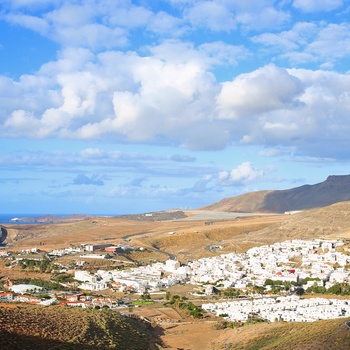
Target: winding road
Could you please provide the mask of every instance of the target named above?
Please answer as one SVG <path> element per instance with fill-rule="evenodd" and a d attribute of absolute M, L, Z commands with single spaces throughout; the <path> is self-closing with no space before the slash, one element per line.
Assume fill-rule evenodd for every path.
<path fill-rule="evenodd" d="M 168 252 L 158 249 L 154 247 L 150 248 L 149 246 L 147 249 L 157 252 L 161 253 L 168 256 L 170 260 L 176 260 L 176 256 Z M 128 242 L 129 242 L 131 237 L 133 237 L 147 234 L 147 232 L 139 232 L 141 233 L 136 233 L 128 235 L 123 236 L 122 239 L 123 239 Z"/>

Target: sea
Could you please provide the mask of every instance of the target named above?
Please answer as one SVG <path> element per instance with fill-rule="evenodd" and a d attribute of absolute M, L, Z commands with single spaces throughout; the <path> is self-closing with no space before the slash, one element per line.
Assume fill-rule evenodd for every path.
<path fill-rule="evenodd" d="M 11 219 L 20 218 L 27 218 L 40 217 L 44 215 L 32 214 L 0 214 L 0 224 L 33 224 L 33 222 L 17 221 Z"/>
<path fill-rule="evenodd" d="M 37 222 L 28 222 L 20 220 L 14 220 L 12 219 L 31 218 L 37 218 L 42 217 L 48 215 L 52 215 L 50 214 L 0 214 L 0 224 L 8 225 L 9 224 L 41 224 Z M 85 214 L 94 217 L 104 217 L 117 216 L 121 214 L 112 214 L 114 215 L 108 214 Z M 71 214 L 55 214 L 53 215 L 59 217 L 64 216 L 68 216 Z"/>

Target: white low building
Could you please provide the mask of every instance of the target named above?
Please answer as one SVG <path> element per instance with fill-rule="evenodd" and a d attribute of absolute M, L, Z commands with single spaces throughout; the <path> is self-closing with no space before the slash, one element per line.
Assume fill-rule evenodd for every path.
<path fill-rule="evenodd" d="M 43 291 L 44 289 L 45 288 L 34 285 L 28 284 L 21 284 L 17 285 L 14 285 L 8 288 L 15 293 L 20 294 L 30 293 Z"/>
<path fill-rule="evenodd" d="M 87 283 L 82 283 L 79 287 L 79 289 L 85 290 L 96 291 L 104 290 L 108 288 L 108 287 L 107 283 L 103 282 L 85 282 Z"/>
<path fill-rule="evenodd" d="M 347 319 L 350 315 L 350 300 L 325 299 L 321 298 L 306 299 L 302 299 L 296 296 L 288 296 L 290 297 L 267 298 L 230 302 L 203 304 L 202 308 L 207 311 L 216 314 L 217 316 L 225 314 L 227 319 L 234 321 L 245 321 L 252 317 L 259 317 L 267 320 L 270 322 L 278 321 L 295 322 L 313 322 L 319 320 L 323 320 L 347 317 Z"/>

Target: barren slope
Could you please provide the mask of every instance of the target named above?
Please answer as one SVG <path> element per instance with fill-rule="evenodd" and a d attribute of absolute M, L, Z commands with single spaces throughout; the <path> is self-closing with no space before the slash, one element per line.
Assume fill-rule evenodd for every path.
<path fill-rule="evenodd" d="M 268 212 L 283 213 L 289 211 L 301 210 L 324 207 L 336 203 L 350 200 L 350 174 L 343 176 L 330 176 L 323 182 L 313 185 L 305 185 L 287 190 L 271 191 L 262 191 L 249 193 L 234 197 L 224 199 L 221 201 L 205 207 L 202 209 L 210 210 L 214 210 L 238 212 Z"/>

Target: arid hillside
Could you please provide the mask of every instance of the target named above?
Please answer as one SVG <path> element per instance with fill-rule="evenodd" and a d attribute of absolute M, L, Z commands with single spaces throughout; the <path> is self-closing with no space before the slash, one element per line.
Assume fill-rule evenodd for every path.
<path fill-rule="evenodd" d="M 104 349 L 145 350 L 152 348 L 151 338 L 152 328 L 140 321 L 127 317 L 120 316 L 115 312 L 107 310 L 83 310 L 79 308 L 68 308 L 57 306 L 44 307 L 36 305 L 11 305 L 3 304 L 0 308 L 0 321 L 1 327 L 0 346 L 1 350 L 13 350 L 34 349 L 38 350 L 57 349 L 83 349 L 100 350 Z"/>
<path fill-rule="evenodd" d="M 120 217 L 100 218 L 92 218 L 72 223 L 68 223 L 37 225 L 6 225 L 7 235 L 5 248 L 19 250 L 24 248 L 37 247 L 46 251 L 60 247 L 66 247 L 71 244 L 90 243 L 108 243 L 113 244 L 126 243 L 151 249 L 150 251 L 131 254 L 128 258 L 135 260 L 156 257 L 157 260 L 166 260 L 170 254 L 175 256 L 181 261 L 185 262 L 192 259 L 232 252 L 242 252 L 253 246 L 298 238 L 304 239 L 323 238 L 348 238 L 350 230 L 350 202 L 341 202 L 323 208 L 303 211 L 295 214 L 238 216 L 233 218 L 230 213 L 225 217 L 223 213 L 211 216 L 210 211 L 188 211 L 181 219 L 158 221 L 154 221 Z"/>
<path fill-rule="evenodd" d="M 341 202 L 323 208 L 308 210 L 292 215 L 285 215 L 283 221 L 273 227 L 262 230 L 256 234 L 255 239 L 260 240 L 265 243 L 275 242 L 279 241 L 295 239 L 311 239 L 320 238 L 331 239 L 336 238 L 349 239 L 350 229 L 350 202 Z"/>
<path fill-rule="evenodd" d="M 350 200 L 350 174 L 343 176 L 330 176 L 323 182 L 313 185 L 306 185 L 286 190 L 279 190 L 261 191 L 244 194 L 236 197 L 226 198 L 218 202 L 202 208 L 208 210 L 214 210 L 234 212 L 259 212 L 282 213 L 290 211 L 304 210 L 324 207 L 336 203 Z"/>
<path fill-rule="evenodd" d="M 349 239 L 350 229 L 350 202 L 341 202 L 323 208 L 302 211 L 295 214 L 269 215 L 237 215 L 206 211 L 188 211 L 179 217 L 170 213 L 156 221 L 149 220 L 149 215 L 143 221 L 143 217 L 131 217 L 91 218 L 77 222 L 53 224 L 29 225 L 6 225 L 8 233 L 5 241 L 12 250 L 36 246 L 44 250 L 69 246 L 69 244 L 108 242 L 112 244 L 123 242 L 131 245 L 149 247 L 147 251 L 128 252 L 127 258 L 135 261 L 166 260 L 171 253 L 184 262 L 206 256 L 211 256 L 232 252 L 242 252 L 251 247 L 293 239 L 336 238 Z M 174 312 L 179 318 L 170 317 L 169 309 L 164 309 L 163 304 L 156 304 L 152 310 L 145 307 L 135 308 L 133 312 L 148 317 L 152 314 L 157 323 L 157 334 L 153 336 L 153 344 L 158 341 L 158 349 L 168 349 L 215 350 L 224 349 L 259 350 L 266 349 L 283 350 L 287 349 L 304 350 L 330 350 L 347 349 L 350 341 L 350 332 L 345 324 L 345 320 L 319 321 L 311 324 L 301 323 L 261 323 L 233 328 L 220 324 L 224 320 L 209 316 L 199 320 L 181 316 L 176 308 Z M 15 311 L 1 310 L 0 319 L 7 324 L 2 329 L 0 345 L 2 349 L 25 349 L 24 344 L 40 349 L 48 345 L 56 349 L 108 349 L 115 340 L 119 345 L 118 349 L 133 349 L 130 347 L 123 347 L 121 342 L 130 341 L 131 334 L 136 349 L 153 349 L 148 333 L 121 319 L 113 320 L 104 312 L 97 312 L 55 307 L 51 308 L 26 309 L 16 305 Z M 172 295 L 186 293 L 187 285 L 180 285 L 171 290 Z M 5 276 L 10 272 L 4 267 L 1 273 Z M 69 329 L 63 328 L 57 322 L 61 322 Z M 58 329 L 63 329 L 62 334 L 57 336 Z M 77 344 L 83 339 L 83 347 Z M 128 330 L 124 339 L 123 330 Z M 81 324 L 81 329 L 76 327 L 77 323 Z M 164 320 L 160 320 L 160 315 L 164 315 Z M 17 271 L 10 271 L 14 276 Z M 31 322 L 29 328 L 26 322 Z"/>

